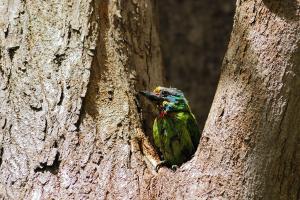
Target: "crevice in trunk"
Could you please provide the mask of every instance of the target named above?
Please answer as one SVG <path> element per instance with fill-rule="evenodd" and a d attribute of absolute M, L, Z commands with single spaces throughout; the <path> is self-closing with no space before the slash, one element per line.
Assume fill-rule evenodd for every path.
<path fill-rule="evenodd" d="M 45 172 L 49 172 L 54 175 L 57 175 L 59 171 L 60 163 L 61 165 L 61 160 L 59 160 L 60 154 L 58 151 L 55 157 L 55 159 L 52 165 L 47 165 L 47 163 L 48 162 L 42 163 L 39 164 L 41 165 L 34 169 L 35 174 L 36 173 L 39 172 L 43 173 Z"/>
<path fill-rule="evenodd" d="M 0 149 L 0 168 L 1 166 L 3 161 L 2 156 L 3 158 L 4 148 L 2 146 Z"/>
<path fill-rule="evenodd" d="M 13 60 L 14 56 L 16 52 L 19 48 L 19 46 L 14 46 L 16 47 L 11 47 L 8 49 L 8 53 L 11 60 Z"/>
<path fill-rule="evenodd" d="M 87 86 L 87 91 L 85 96 L 83 99 L 80 117 L 81 122 L 86 114 L 90 115 L 94 120 L 99 116 L 99 113 L 97 103 L 100 97 L 99 84 L 100 84 L 101 76 L 103 72 L 104 64 L 105 61 L 100 59 L 106 57 L 106 52 L 104 40 L 105 34 L 107 32 L 107 28 L 105 23 L 108 19 L 107 12 L 108 6 L 108 2 L 98 2 L 96 1 L 91 4 L 94 5 L 93 10 L 93 14 L 91 18 L 97 19 L 98 27 L 98 35 L 96 45 L 96 50 L 94 51 L 94 55 L 91 66 L 90 71 L 90 75 L 89 82 Z"/>

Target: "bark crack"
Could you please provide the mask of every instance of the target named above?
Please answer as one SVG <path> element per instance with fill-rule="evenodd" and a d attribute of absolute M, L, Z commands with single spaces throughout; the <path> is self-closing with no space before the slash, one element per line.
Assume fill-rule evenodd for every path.
<path fill-rule="evenodd" d="M 15 47 L 8 48 L 8 53 L 11 61 L 12 61 L 16 52 L 20 47 L 19 46 L 15 46 Z"/>
<path fill-rule="evenodd" d="M 2 156 L 3 158 L 4 148 L 2 146 L 0 149 L 0 168 L 1 166 L 3 161 Z"/>
<path fill-rule="evenodd" d="M 41 165 L 34 169 L 35 174 L 36 173 L 39 172 L 43 173 L 45 172 L 49 172 L 54 175 L 57 175 L 59 171 L 60 163 L 61 165 L 61 160 L 59 160 L 60 154 L 58 151 L 57 153 L 54 160 L 52 165 L 47 165 L 47 162 L 40 163 L 40 164 Z"/>

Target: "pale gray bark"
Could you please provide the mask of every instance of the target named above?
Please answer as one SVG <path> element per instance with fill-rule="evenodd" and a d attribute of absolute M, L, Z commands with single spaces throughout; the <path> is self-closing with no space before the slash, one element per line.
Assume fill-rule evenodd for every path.
<path fill-rule="evenodd" d="M 224 60 L 220 81 L 198 150 L 193 159 L 182 166 L 175 172 L 167 168 L 161 168 L 157 174 L 145 163 L 141 150 L 142 142 L 150 132 L 141 133 L 141 115 L 136 90 L 150 89 L 163 82 L 160 51 L 154 14 L 156 14 L 155 1 L 143 0 L 139 1 L 56 1 L 3 1 L 0 5 L 1 28 L 0 87 L 0 197 L 4 199 L 223 199 L 299 199 L 300 174 L 299 163 L 300 97 L 299 58 L 299 3 L 295 1 L 282 2 L 262 0 L 237 2 L 235 21 L 230 44 Z M 148 125 L 151 119 L 143 102 L 143 117 Z"/>
<path fill-rule="evenodd" d="M 153 21 L 152 5 L 150 1 L 13 1 L 6 0 L 0 3 L 1 46 L 0 67 L 1 82 L 0 101 L 1 105 L 0 116 L 1 121 L 0 142 L 1 155 L 0 178 L 0 197 L 6 199 L 72 199 L 137 198 L 140 184 L 145 165 L 143 161 L 135 161 L 131 151 L 130 140 L 135 134 L 136 128 L 140 126 L 140 120 L 136 105 L 136 90 L 156 85 L 162 82 L 160 62 L 161 62 L 156 27 Z"/>

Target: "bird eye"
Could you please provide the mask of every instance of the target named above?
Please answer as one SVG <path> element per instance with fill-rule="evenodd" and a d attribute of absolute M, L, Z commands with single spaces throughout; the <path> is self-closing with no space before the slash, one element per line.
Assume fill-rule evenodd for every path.
<path fill-rule="evenodd" d="M 164 96 L 168 96 L 170 94 L 166 91 L 161 91 L 161 94 Z"/>

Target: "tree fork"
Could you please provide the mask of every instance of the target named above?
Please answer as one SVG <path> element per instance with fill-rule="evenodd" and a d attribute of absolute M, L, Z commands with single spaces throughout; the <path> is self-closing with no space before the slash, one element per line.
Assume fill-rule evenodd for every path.
<path fill-rule="evenodd" d="M 223 63 L 221 75 L 216 93 L 198 150 L 193 160 L 180 168 L 175 174 L 165 172 L 155 178 L 155 186 L 152 191 L 158 197 L 163 199 L 169 197 L 181 197 L 185 199 L 201 198 L 206 199 L 299 199 L 300 177 L 299 163 L 300 159 L 299 153 L 300 133 L 300 117 L 299 86 L 300 82 L 299 43 L 300 38 L 299 9 L 299 1 L 237 1 L 237 6 L 231 40 Z M 164 194 L 160 191 L 170 191 Z"/>
<path fill-rule="evenodd" d="M 141 131 L 141 114 L 138 109 L 136 91 L 143 89 L 151 89 L 160 84 L 164 83 L 155 15 L 155 1 L 108 1 L 101 1 L 58 3 L 51 2 L 42 4 L 38 1 L 4 2 L 0 9 L 1 24 L 0 89 L 0 147 L 1 151 L 0 198 L 15 199 L 68 199 L 72 198 L 113 199 L 299 199 L 300 176 L 299 135 L 300 126 L 299 75 L 299 2 L 262 0 L 252 1 L 238 1 L 231 39 L 223 64 L 218 87 L 199 147 L 193 159 L 183 165 L 175 172 L 167 168 L 161 168 L 156 174 L 145 164 L 141 151 L 133 140 L 146 141 L 147 129 Z M 146 127 L 151 121 L 150 111 L 143 111 Z"/>

